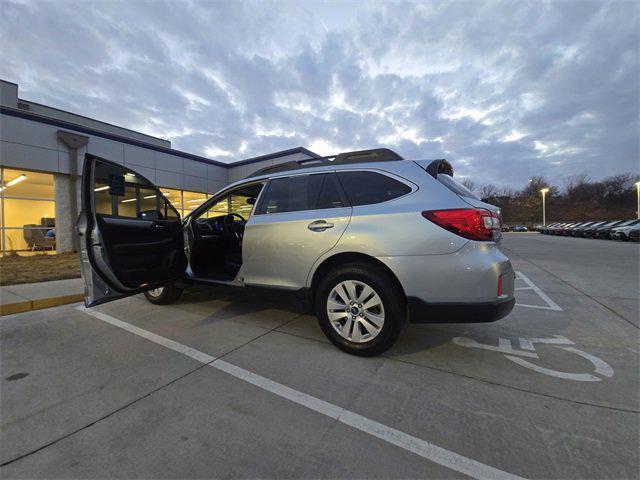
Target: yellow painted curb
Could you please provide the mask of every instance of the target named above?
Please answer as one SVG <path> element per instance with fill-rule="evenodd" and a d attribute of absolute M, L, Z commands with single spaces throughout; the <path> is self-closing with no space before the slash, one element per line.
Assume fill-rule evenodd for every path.
<path fill-rule="evenodd" d="M 53 307 L 82 301 L 84 298 L 84 294 L 75 294 L 71 295 L 68 295 L 42 299 L 19 302 L 4 305 L 0 305 L 0 316 L 2 316 Z"/>

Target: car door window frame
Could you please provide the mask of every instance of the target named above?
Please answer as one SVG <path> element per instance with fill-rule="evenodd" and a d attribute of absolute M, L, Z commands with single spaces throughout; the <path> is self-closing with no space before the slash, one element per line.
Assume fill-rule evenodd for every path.
<path fill-rule="evenodd" d="M 86 194 L 90 195 L 91 214 L 96 215 L 101 215 L 102 217 L 117 218 L 145 221 L 180 221 L 181 217 L 178 211 L 164 195 L 159 187 L 142 175 L 135 171 L 119 164 L 91 154 L 86 154 L 87 158 L 91 159 L 94 163 L 90 178 L 90 190 Z M 136 190 L 136 217 L 119 215 L 119 213 L 113 214 L 113 211 L 119 212 L 119 207 L 117 203 L 117 196 L 111 194 L 110 197 L 112 214 L 99 213 L 96 208 L 95 181 L 96 166 L 98 162 L 107 165 L 112 165 L 122 170 L 124 175 L 128 172 L 132 173 L 143 180 L 148 185 L 141 185 Z M 164 218 L 161 220 L 152 220 L 139 217 L 140 211 L 139 193 L 140 188 L 145 188 L 155 191 L 156 197 L 156 205 L 157 211 L 161 212 Z M 168 209 L 172 210 L 175 216 L 170 218 L 167 215 Z M 164 202 L 164 210 L 160 205 L 161 201 Z"/>
<path fill-rule="evenodd" d="M 262 187 L 255 202 L 247 220 L 248 222 L 255 213 L 256 209 L 264 194 L 268 182 L 266 178 L 261 180 L 253 181 L 230 187 L 214 195 L 201 204 L 200 206 L 185 216 L 185 218 L 196 219 L 203 215 L 213 205 L 223 199 L 229 197 L 238 191 L 253 185 L 262 185 Z"/>
<path fill-rule="evenodd" d="M 270 216 L 277 215 L 282 215 L 290 213 L 313 211 L 322 211 L 340 208 L 350 208 L 351 205 L 342 186 L 337 177 L 335 171 L 322 171 L 320 172 L 303 172 L 287 175 L 282 175 L 270 178 L 263 190 L 260 197 L 257 201 L 252 215 L 259 216 L 266 215 Z M 323 175 L 315 200 L 314 198 L 313 208 L 309 208 L 294 210 L 283 212 L 262 212 L 261 210 L 265 201 L 267 200 L 269 191 L 274 181 L 279 180 L 303 176 L 309 176 L 312 175 Z M 335 184 L 337 187 L 343 205 L 339 207 L 333 207 L 317 208 L 319 198 L 326 181 L 329 176 L 333 176 Z"/>

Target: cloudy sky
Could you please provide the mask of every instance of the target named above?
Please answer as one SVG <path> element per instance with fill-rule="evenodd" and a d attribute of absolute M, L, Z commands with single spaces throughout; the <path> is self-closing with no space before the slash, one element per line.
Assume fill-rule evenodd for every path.
<path fill-rule="evenodd" d="M 228 162 L 301 145 L 322 154 L 387 145 L 407 158 L 448 158 L 461 176 L 483 183 L 521 186 L 530 176 L 542 174 L 560 184 L 564 176 L 587 171 L 593 178 L 639 170 L 639 8 L 636 2 L 543 1 L 489 2 L 231 2 L 42 2 L 0 0 L 0 77 L 19 84 L 21 98 L 61 108 L 171 140 L 174 148 Z"/>

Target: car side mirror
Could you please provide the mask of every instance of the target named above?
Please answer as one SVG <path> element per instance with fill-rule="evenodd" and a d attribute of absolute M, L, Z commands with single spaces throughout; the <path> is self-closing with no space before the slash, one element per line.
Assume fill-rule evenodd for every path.
<path fill-rule="evenodd" d="M 157 221 L 158 220 L 163 220 L 164 218 L 163 214 L 160 211 L 156 210 L 146 210 L 148 211 L 144 211 L 140 212 L 139 217 L 140 219 Z"/>

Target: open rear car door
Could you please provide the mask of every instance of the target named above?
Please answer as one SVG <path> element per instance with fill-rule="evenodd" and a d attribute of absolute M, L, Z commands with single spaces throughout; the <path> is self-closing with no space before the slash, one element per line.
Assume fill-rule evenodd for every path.
<path fill-rule="evenodd" d="M 177 280 L 183 275 L 187 266 L 187 260 L 184 250 L 184 238 L 179 214 L 156 186 L 140 175 L 120 165 L 86 153 L 82 177 L 81 210 L 77 223 L 78 251 L 85 290 L 85 305 L 89 307 L 149 290 Z"/>

